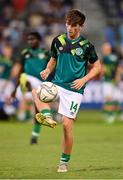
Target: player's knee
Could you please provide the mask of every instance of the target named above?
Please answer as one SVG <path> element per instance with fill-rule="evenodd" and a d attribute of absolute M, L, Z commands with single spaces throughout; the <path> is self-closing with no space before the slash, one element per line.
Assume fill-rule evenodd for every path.
<path fill-rule="evenodd" d="M 73 119 L 66 118 L 68 119 L 64 119 L 63 122 L 63 128 L 66 130 L 68 130 L 72 128 L 73 121 L 71 120 Z"/>

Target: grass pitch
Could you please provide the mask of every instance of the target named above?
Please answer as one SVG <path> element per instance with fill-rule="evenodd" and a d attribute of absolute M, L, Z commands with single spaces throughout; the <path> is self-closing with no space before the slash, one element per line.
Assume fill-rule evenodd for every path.
<path fill-rule="evenodd" d="M 74 126 L 74 143 L 72 155 L 71 160 L 69 164 L 69 171 L 66 173 L 57 173 L 56 171 L 60 156 L 61 152 L 61 148 L 60 139 L 61 141 L 62 128 L 59 124 L 55 129 L 51 129 L 43 126 L 38 145 L 29 146 L 31 145 L 29 143 L 31 134 L 32 126 L 32 122 L 23 123 L 17 122 L 14 120 L 7 122 L 0 121 L 0 179 L 123 179 L 123 122 L 116 122 L 111 125 L 105 124 L 101 119 L 100 112 L 92 111 L 81 111 L 78 116 L 78 118 Z"/>

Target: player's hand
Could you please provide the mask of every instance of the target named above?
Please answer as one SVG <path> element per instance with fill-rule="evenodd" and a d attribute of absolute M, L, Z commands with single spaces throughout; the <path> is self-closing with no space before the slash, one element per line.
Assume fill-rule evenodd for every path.
<path fill-rule="evenodd" d="M 47 67 L 46 69 L 40 72 L 40 75 L 43 80 L 46 80 L 50 73 L 50 71 Z"/>
<path fill-rule="evenodd" d="M 86 82 L 84 78 L 80 78 L 82 79 L 76 79 L 76 80 L 72 82 L 71 88 L 78 90 L 79 90 L 84 86 Z"/>

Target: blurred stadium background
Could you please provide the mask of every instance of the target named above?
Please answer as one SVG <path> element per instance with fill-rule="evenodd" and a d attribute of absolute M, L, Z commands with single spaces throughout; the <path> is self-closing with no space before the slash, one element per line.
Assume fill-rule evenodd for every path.
<path fill-rule="evenodd" d="M 83 11 L 87 18 L 83 31 L 84 34 L 95 46 L 100 59 L 101 59 L 103 55 L 101 49 L 102 45 L 108 41 L 118 58 L 119 64 L 123 66 L 123 0 L 46 0 L 0 0 L 0 82 L 2 79 L 2 64 L 4 60 L 9 60 L 8 64 L 11 70 L 15 60 L 18 60 L 18 53 L 26 46 L 25 41 L 26 33 L 31 30 L 36 30 L 42 35 L 42 41 L 41 46 L 49 49 L 52 40 L 56 35 L 65 31 L 64 18 L 67 11 L 73 8 L 79 9 Z M 74 169 L 67 176 L 63 176 L 63 178 L 101 178 L 123 178 L 122 155 L 121 155 L 123 146 L 122 141 L 123 136 L 122 133 L 122 122 L 116 124 L 116 126 L 109 127 L 105 126 L 101 120 L 100 110 L 102 106 L 103 100 L 101 88 L 101 77 L 98 77 L 94 80 L 90 81 L 87 86 L 81 108 L 86 110 L 80 112 L 78 119 L 78 126 L 75 127 L 77 144 L 74 145 L 78 148 L 78 152 L 73 153 L 76 157 L 81 148 L 83 150 L 82 142 L 78 140 L 81 136 L 81 131 L 83 132 L 82 137 L 83 144 L 89 149 L 93 149 L 91 156 L 88 151 L 87 153 L 85 146 L 84 149 L 85 156 L 90 156 L 90 160 L 88 157 L 88 163 L 84 158 L 84 154 L 79 157 L 83 159 L 83 168 L 81 168 L 81 163 L 74 163 L 72 167 Z M 6 107 L 6 111 L 9 114 L 3 114 L 4 99 L 3 96 L 5 89 L 1 88 L 0 86 L 0 119 L 3 120 L 10 118 L 9 125 L 0 120 L 1 131 L 0 138 L 1 153 L 0 151 L 0 165 L 1 166 L 0 173 L 0 178 L 52 178 L 62 178 L 51 172 L 55 170 L 55 166 L 51 165 L 53 159 L 49 159 L 49 166 L 45 162 L 45 165 L 39 161 L 41 155 L 39 155 L 42 147 L 41 142 L 39 146 L 34 149 L 29 149 L 28 141 L 29 133 L 31 130 L 31 124 L 26 123 L 19 125 L 13 115 L 11 118 L 7 115 L 12 113 L 12 107 Z M 58 138 L 54 139 L 58 132 L 59 126 L 53 137 L 52 131 L 43 130 L 42 136 L 46 137 L 47 141 L 43 140 L 43 147 L 47 147 L 42 150 L 48 153 L 48 149 L 53 149 L 53 153 L 52 156 L 55 156 L 55 150 L 58 157 L 57 149 L 59 142 Z M 80 120 L 82 120 L 84 126 L 83 126 L 82 130 L 79 128 Z M 39 169 L 36 176 L 36 171 L 39 167 L 43 170 L 41 175 Z M 7 70 L 6 73 L 9 81 L 10 71 Z M 17 101 L 12 105 L 16 108 L 19 102 Z M 52 139 L 48 141 L 48 133 L 51 134 Z M 121 105 L 123 102 L 123 92 L 120 99 Z M 104 158 L 101 164 L 99 163 L 101 155 Z M 41 161 L 47 161 L 44 157 L 41 157 Z M 107 156 L 105 157 L 105 151 L 107 147 Z M 57 157 L 55 157 L 54 163 L 56 164 Z M 38 164 L 34 165 L 35 158 Z M 20 168 L 17 168 L 17 163 L 19 163 Z M 88 115 L 92 115 L 92 120 Z M 84 144 L 87 139 L 88 144 Z M 52 146 L 47 146 L 47 142 Z M 44 169 L 44 165 L 49 167 Z M 78 165 L 80 170 L 76 170 Z M 73 175 L 78 172 L 77 176 Z M 88 146 L 90 142 L 92 146 Z M 11 148 L 15 148 L 14 152 Z M 28 158 L 26 158 L 26 154 L 28 154 Z M 54 147 L 52 144 L 53 139 Z M 30 158 L 29 164 L 27 163 Z M 100 151 L 100 154 L 96 152 Z M 79 158 L 78 161 L 82 161 Z M 20 133 L 24 132 L 23 135 Z M 123 80 L 122 76 L 121 81 Z M 10 152 L 11 158 L 9 155 Z M 89 161 L 90 167 L 88 164 Z"/>

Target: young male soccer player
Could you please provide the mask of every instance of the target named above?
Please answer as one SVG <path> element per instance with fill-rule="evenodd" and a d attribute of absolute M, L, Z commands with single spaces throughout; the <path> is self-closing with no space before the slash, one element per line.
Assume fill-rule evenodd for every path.
<path fill-rule="evenodd" d="M 40 76 L 40 71 L 42 71 L 46 66 L 49 60 L 49 52 L 43 48 L 40 47 L 41 39 L 41 37 L 39 33 L 37 32 L 29 32 L 27 35 L 27 44 L 28 44 L 27 48 L 23 49 L 21 53 L 21 56 L 19 64 L 20 64 L 20 72 L 18 72 L 18 76 L 17 85 L 19 84 L 19 77 L 20 79 L 20 85 L 17 89 L 17 93 L 15 88 L 15 90 L 13 93 L 15 97 L 15 91 L 16 93 L 16 97 L 21 101 L 19 102 L 23 102 L 23 99 L 29 101 L 30 101 L 32 97 L 32 92 L 31 94 L 32 88 L 36 88 L 41 84 L 43 80 Z M 32 133 L 31 142 L 29 143 L 34 144 L 38 143 L 37 142 L 40 131 L 40 129 L 41 125 L 35 120 L 34 121 L 34 125 Z M 45 108 L 47 107 L 47 104 L 43 104 L 42 102 L 42 107 Z M 21 74 L 22 73 L 24 74 Z"/>
<path fill-rule="evenodd" d="M 60 163 L 58 167 L 57 172 L 67 172 L 67 165 L 69 160 L 70 160 L 73 143 L 73 128 L 74 120 L 76 117 L 80 104 L 82 100 L 82 95 L 84 92 L 85 85 L 87 81 L 88 81 L 97 75 L 101 70 L 101 64 L 97 56 L 93 45 L 86 39 L 80 34 L 82 28 L 85 21 L 85 15 L 78 10 L 70 10 L 66 16 L 66 25 L 67 33 L 56 36 L 54 39 L 51 46 L 51 58 L 47 65 L 46 69 L 41 72 L 42 79 L 46 79 L 55 68 L 55 76 L 53 81 L 57 86 L 60 99 L 59 100 L 59 107 L 58 112 L 62 115 L 63 135 L 62 148 L 62 152 L 60 160 Z M 50 109 L 50 107 L 46 109 L 40 111 L 40 105 L 38 101 L 38 97 L 34 88 L 32 92 L 34 99 L 34 101 L 40 113 L 36 114 L 36 120 L 42 124 L 47 121 L 47 117 L 52 119 L 52 115 Z M 89 73 L 87 73 L 87 64 L 89 63 L 93 64 L 93 66 Z"/>

